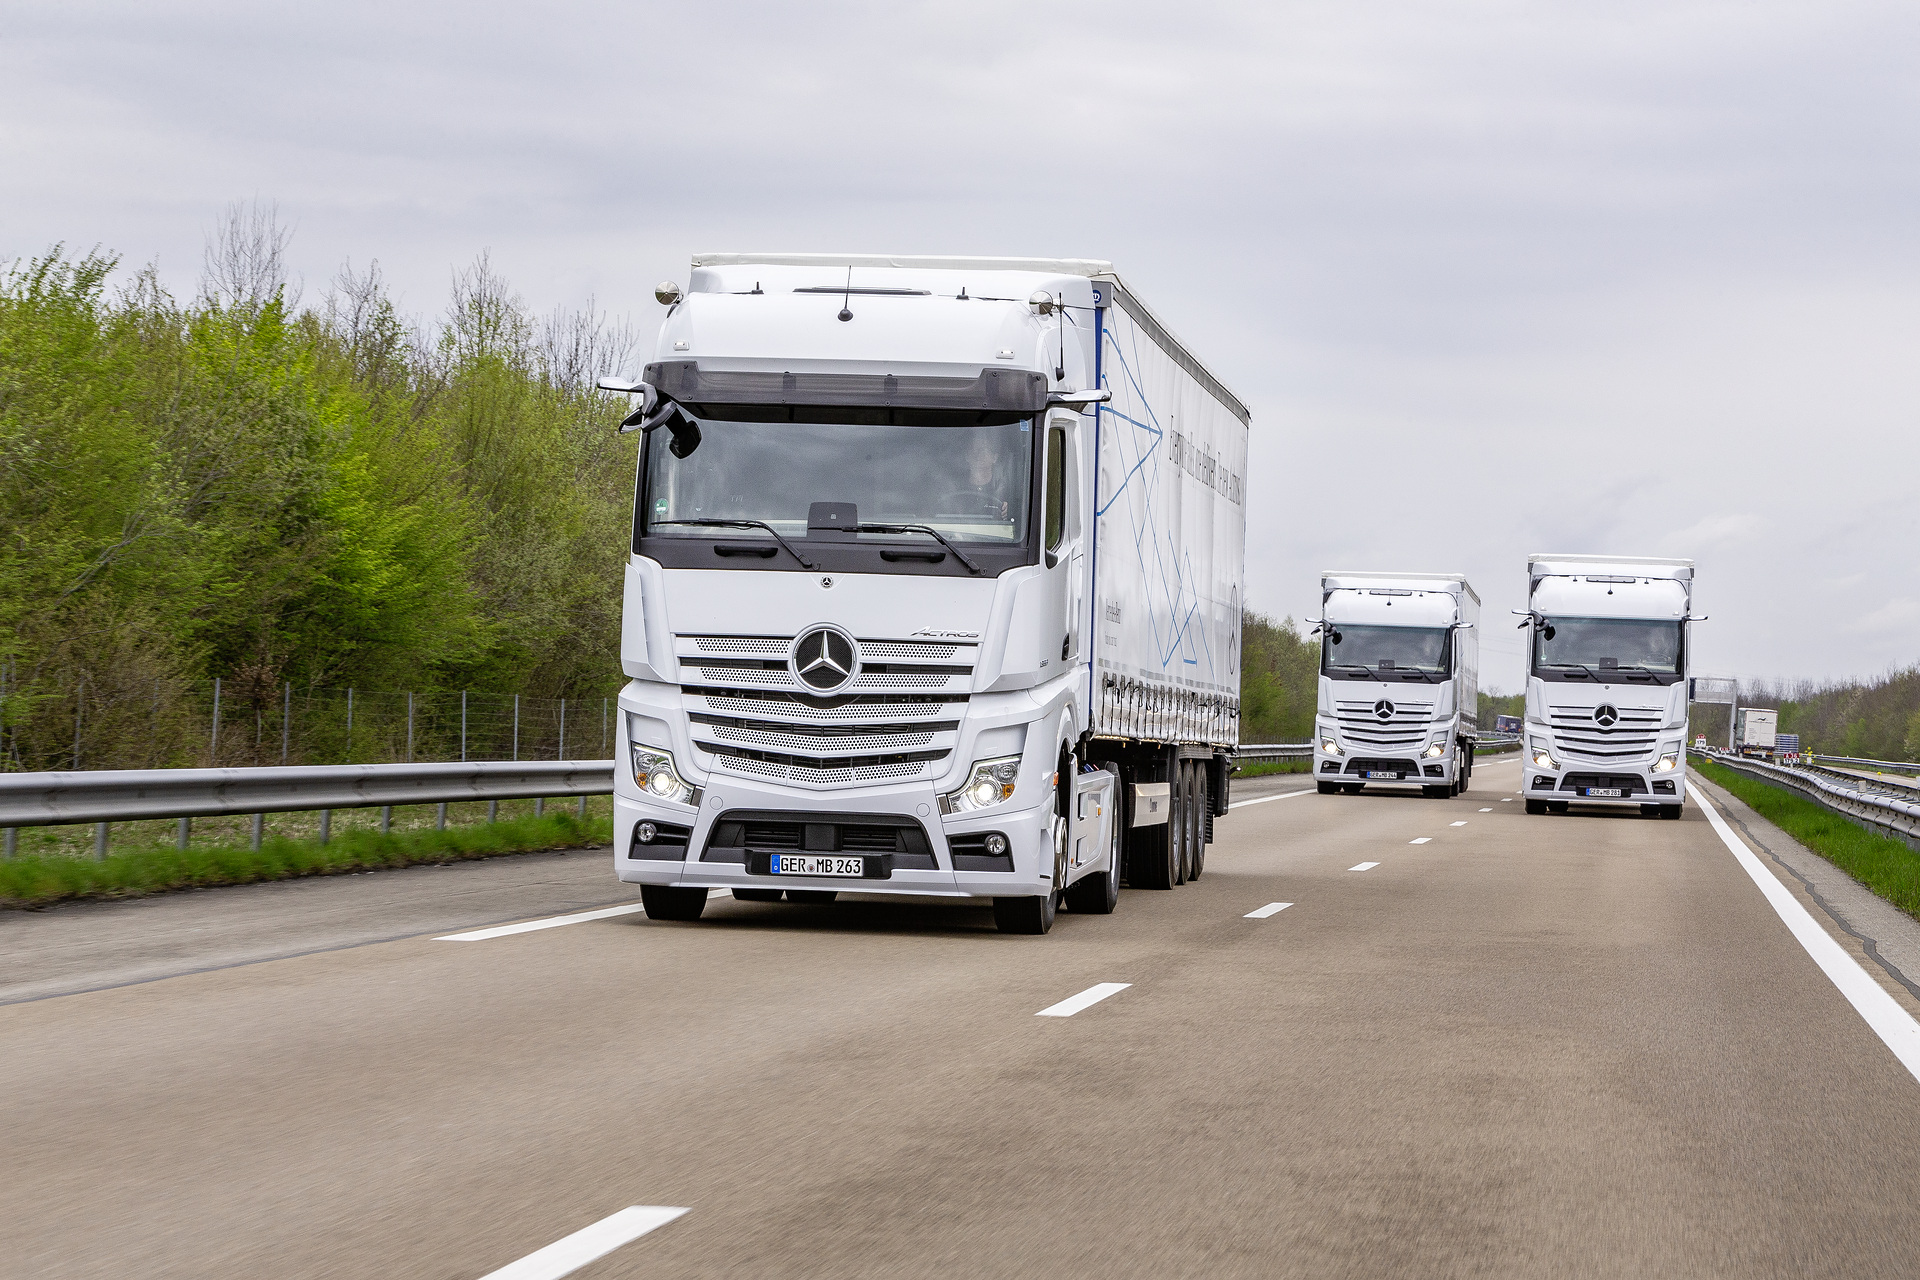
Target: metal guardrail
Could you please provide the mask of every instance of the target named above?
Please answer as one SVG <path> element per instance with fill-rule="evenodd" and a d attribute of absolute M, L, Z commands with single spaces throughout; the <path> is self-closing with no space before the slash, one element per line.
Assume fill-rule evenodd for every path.
<path fill-rule="evenodd" d="M 382 807 L 389 812 L 395 806 L 440 805 L 459 802 L 585 797 L 613 791 L 613 761 L 478 762 L 105 771 L 0 774 L 0 828 L 6 828 L 6 855 L 13 856 L 16 828 L 96 823 L 96 856 L 104 856 L 107 823 L 172 818 L 182 819 L 180 838 L 184 848 L 188 819 L 199 816 L 253 815 L 255 848 L 259 843 L 263 813 L 318 810 L 322 815 L 322 840 L 326 839 L 328 815 L 335 809 Z"/>
<path fill-rule="evenodd" d="M 1839 815 L 1875 831 L 1897 838 L 1920 851 L 1920 797 L 1907 798 L 1893 795 L 1877 795 L 1865 789 L 1865 780 L 1780 765 L 1711 749 L 1703 751 L 1695 747 L 1693 753 L 1740 772 L 1793 791 Z"/>
<path fill-rule="evenodd" d="M 1920 763 L 1887 761 L 1813 754 L 1805 757 L 1818 762 L 1850 768 L 1869 769 L 1880 771 L 1891 770 L 1900 771 L 1912 775 L 1920 775 Z"/>

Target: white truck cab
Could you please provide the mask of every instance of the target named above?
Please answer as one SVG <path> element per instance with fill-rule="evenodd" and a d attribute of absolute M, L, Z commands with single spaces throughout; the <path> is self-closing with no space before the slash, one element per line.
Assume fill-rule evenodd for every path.
<path fill-rule="evenodd" d="M 1477 666 L 1478 596 L 1462 575 L 1328 571 L 1321 578 L 1322 615 L 1314 627 L 1322 642 L 1316 723 L 1315 776 L 1320 794 L 1358 793 L 1368 786 L 1419 787 L 1428 798 L 1448 798 L 1465 790 L 1472 772 L 1478 705 Z"/>
<path fill-rule="evenodd" d="M 1523 754 L 1523 789 L 1528 813 L 1566 812 L 1571 804 L 1636 807 L 1649 816 L 1679 818 L 1686 794 L 1687 677 L 1694 568 L 1692 560 L 1537 554 L 1529 559 L 1529 607 L 1521 624 L 1530 637 Z"/>

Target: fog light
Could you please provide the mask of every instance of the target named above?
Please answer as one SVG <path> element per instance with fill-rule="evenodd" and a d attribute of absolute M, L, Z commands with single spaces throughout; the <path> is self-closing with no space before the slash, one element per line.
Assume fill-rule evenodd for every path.
<path fill-rule="evenodd" d="M 987 853 L 994 856 L 1003 856 L 1008 850 L 1008 841 L 1004 835 L 997 833 L 991 833 L 985 838 L 984 846 Z"/>
<path fill-rule="evenodd" d="M 643 821 L 635 827 L 635 838 L 637 842 L 644 844 L 651 844 L 657 836 L 657 827 L 652 823 Z"/>

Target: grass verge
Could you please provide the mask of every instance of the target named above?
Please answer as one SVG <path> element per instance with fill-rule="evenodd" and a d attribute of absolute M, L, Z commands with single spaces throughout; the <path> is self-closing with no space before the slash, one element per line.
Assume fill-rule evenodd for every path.
<path fill-rule="evenodd" d="M 1313 762 L 1309 760 L 1252 763 L 1240 766 L 1233 776 L 1240 778 L 1258 777 L 1279 774 L 1302 773 L 1311 772 Z"/>
<path fill-rule="evenodd" d="M 1920 855 L 1898 840 L 1868 830 L 1792 792 L 1762 782 L 1715 763 L 1696 758 L 1690 763 L 1704 776 L 1717 783 L 1809 849 L 1835 864 L 1880 896 L 1916 918 L 1920 918 Z"/>
<path fill-rule="evenodd" d="M 530 816 L 487 824 L 400 832 L 347 831 L 324 845 L 312 839 L 268 838 L 258 852 L 248 847 L 215 846 L 190 848 L 154 847 L 117 852 L 101 862 L 61 856 L 28 856 L 0 862 L 0 907 L 35 907 L 72 899 L 129 897 L 176 889 L 225 885 L 483 858 L 506 854 L 579 847 L 611 843 L 611 820 L 564 812 L 536 818 Z"/>

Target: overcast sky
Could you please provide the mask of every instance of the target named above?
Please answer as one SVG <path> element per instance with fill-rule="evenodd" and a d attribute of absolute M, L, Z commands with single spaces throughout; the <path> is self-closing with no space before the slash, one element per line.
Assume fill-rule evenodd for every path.
<path fill-rule="evenodd" d="M 276 201 L 311 301 L 343 259 L 378 259 L 413 313 L 438 313 L 451 271 L 483 250 L 534 307 L 599 303 L 653 329 L 652 285 L 713 248 L 1106 257 L 1253 409 L 1248 600 L 1273 614 L 1311 615 L 1321 568 L 1467 571 L 1484 599 L 1483 682 L 1517 689 L 1521 650 L 1506 611 L 1523 605 L 1529 551 L 1693 556 L 1698 562 L 1698 669 L 1760 678 L 1867 676 L 1920 660 L 1920 5 L 1845 0 L 1565 3 L 1022 3 L 433 5 L 336 0 L 324 6 L 6 1 L 0 48 L 0 257 L 98 245 L 159 266 L 170 285 L 191 294 L 207 230 L 232 200 Z"/>

